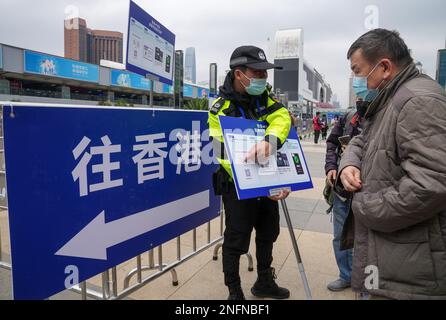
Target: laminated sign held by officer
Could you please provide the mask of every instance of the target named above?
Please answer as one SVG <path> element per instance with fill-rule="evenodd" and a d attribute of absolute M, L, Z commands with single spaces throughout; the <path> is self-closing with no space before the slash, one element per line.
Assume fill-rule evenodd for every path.
<path fill-rule="evenodd" d="M 267 61 L 264 50 L 253 46 L 243 46 L 236 49 L 231 57 L 230 64 L 231 71 L 227 75 L 224 85 L 220 89 L 220 96 L 213 105 L 209 113 L 210 134 L 213 138 L 214 152 L 220 164 L 220 168 L 214 175 L 214 186 L 216 194 L 223 196 L 226 218 L 226 229 L 224 234 L 223 253 L 223 268 L 225 284 L 229 289 L 229 300 L 241 300 L 245 299 L 239 275 L 239 264 L 240 256 L 248 252 L 252 229 L 256 228 L 256 251 L 258 278 L 251 290 L 252 294 L 259 297 L 267 297 L 279 299 L 285 299 L 289 297 L 289 291 L 278 286 L 275 281 L 275 270 L 271 268 L 273 244 L 277 239 L 280 230 L 278 201 L 284 199 L 289 195 L 289 191 L 282 191 L 278 196 L 244 200 L 238 200 L 230 164 L 225 152 L 223 136 L 218 116 L 241 117 L 248 119 L 265 121 L 269 124 L 264 139 L 253 147 L 248 153 L 246 160 L 260 163 L 280 149 L 288 136 L 291 125 L 291 118 L 286 108 L 276 100 L 270 92 L 271 87 L 267 86 L 267 69 L 278 68 Z"/>

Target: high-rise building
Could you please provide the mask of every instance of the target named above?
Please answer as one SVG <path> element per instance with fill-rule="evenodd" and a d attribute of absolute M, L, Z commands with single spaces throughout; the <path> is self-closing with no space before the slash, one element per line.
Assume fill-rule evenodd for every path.
<path fill-rule="evenodd" d="M 304 30 L 300 28 L 277 31 L 274 40 L 274 64 L 283 68 L 282 70 L 274 69 L 274 88 L 276 95 L 284 95 L 288 102 L 288 106 L 305 114 L 311 115 L 315 107 L 325 108 L 332 107 L 330 103 L 333 93 L 330 86 L 321 73 L 316 70 L 304 57 Z M 271 40 L 269 40 L 268 47 L 271 47 Z"/>
<path fill-rule="evenodd" d="M 88 28 L 85 20 L 80 18 L 72 18 L 74 19 L 65 20 L 64 32 L 65 44 L 65 57 L 76 60 L 96 64 L 100 64 L 101 59 L 122 63 L 123 63 L 123 34 L 119 32 L 100 30 L 92 30 Z"/>
<path fill-rule="evenodd" d="M 123 34 L 119 32 L 99 30 L 92 30 L 88 35 L 88 47 L 92 49 L 88 51 L 91 53 L 89 62 L 96 64 L 99 64 L 101 59 L 112 61 L 120 63 L 123 63 Z"/>
<path fill-rule="evenodd" d="M 446 89 L 446 49 L 442 49 L 438 51 L 437 62 L 436 79 L 439 84 L 444 88 Z"/>
<path fill-rule="evenodd" d="M 185 55 L 184 74 L 185 80 L 190 82 L 196 84 L 196 62 L 195 49 L 196 48 L 190 47 L 186 49 Z"/>
<path fill-rule="evenodd" d="M 72 18 L 74 19 L 65 20 L 64 25 L 64 43 L 65 57 L 71 59 L 79 61 L 88 62 L 88 58 L 87 37 L 88 32 L 87 25 L 85 20 L 80 18 Z"/>

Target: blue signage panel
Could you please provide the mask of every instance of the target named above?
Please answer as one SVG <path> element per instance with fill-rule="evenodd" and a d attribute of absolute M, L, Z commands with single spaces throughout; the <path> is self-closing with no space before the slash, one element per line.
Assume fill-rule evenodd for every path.
<path fill-rule="evenodd" d="M 99 82 L 99 67 L 95 65 L 85 63 L 53 56 L 38 53 L 30 51 L 24 51 L 24 70 L 26 73 L 30 73 L 71 79 L 92 82 Z"/>
<path fill-rule="evenodd" d="M 193 98 L 194 96 L 193 91 L 194 93 L 194 87 L 190 85 L 186 85 L 186 83 L 183 88 L 183 96 L 185 97 L 189 97 Z"/>
<path fill-rule="evenodd" d="M 136 4 L 132 0 L 130 3 L 128 29 L 127 52 L 126 69 L 135 73 L 145 76 L 149 74 L 158 78 L 160 82 L 172 85 L 173 80 L 175 49 L 175 35 Z"/>
<path fill-rule="evenodd" d="M 103 108 L 82 108 L 14 106 L 14 117 L 10 117 L 11 109 L 8 105 L 3 114 L 6 164 L 8 168 L 7 177 L 14 299 L 44 299 L 153 248 L 217 217 L 220 209 L 220 202 L 213 194 L 211 177 L 217 166 L 214 162 L 207 124 L 207 112 Z"/>
<path fill-rule="evenodd" d="M 130 88 L 143 90 L 147 91 L 150 90 L 150 80 L 137 74 L 129 72 L 117 70 L 111 70 L 111 85 Z"/>
<path fill-rule="evenodd" d="M 169 94 L 173 94 L 173 86 L 167 85 L 168 84 L 163 84 L 163 92 L 161 93 Z"/>
<path fill-rule="evenodd" d="M 239 200 L 265 196 L 269 196 L 281 189 L 285 188 L 295 191 L 313 188 L 312 180 L 299 139 L 295 130 L 290 130 L 290 133 L 283 147 L 274 155 L 269 158 L 267 162 L 260 164 L 244 160 L 246 156 L 255 144 L 263 140 L 268 123 L 231 117 L 219 117 L 221 127 L 224 133 L 225 149 L 230 161 Z"/>

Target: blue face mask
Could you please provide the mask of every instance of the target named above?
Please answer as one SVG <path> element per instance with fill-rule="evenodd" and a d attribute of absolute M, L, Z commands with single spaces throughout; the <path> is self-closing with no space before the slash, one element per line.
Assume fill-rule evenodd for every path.
<path fill-rule="evenodd" d="M 250 95 L 255 96 L 261 95 L 266 90 L 267 84 L 267 80 L 265 79 L 249 78 L 243 73 L 242 73 L 249 81 L 250 79 L 250 85 L 248 86 L 244 86 L 243 82 L 242 84 L 245 88 L 247 93 Z"/>
<path fill-rule="evenodd" d="M 373 101 L 378 95 L 379 93 L 379 89 L 369 89 L 368 86 L 368 79 L 372 73 L 376 70 L 377 66 L 381 63 L 378 63 L 372 70 L 368 75 L 367 77 L 360 77 L 354 76 L 353 79 L 353 88 L 356 96 L 362 98 L 364 101 L 369 102 Z M 379 88 L 384 81 L 385 80 L 383 80 L 378 87 Z"/>

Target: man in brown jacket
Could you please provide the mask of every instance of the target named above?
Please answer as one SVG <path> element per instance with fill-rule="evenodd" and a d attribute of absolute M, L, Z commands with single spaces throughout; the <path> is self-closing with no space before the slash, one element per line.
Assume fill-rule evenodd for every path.
<path fill-rule="evenodd" d="M 446 95 L 439 85 L 426 75 L 420 74 L 414 64 L 406 45 L 397 32 L 377 28 L 361 36 L 351 47 L 348 54 L 355 77 L 354 88 L 357 95 L 364 98 L 366 111 L 363 133 L 352 140 L 344 154 L 340 166 L 340 180 L 347 191 L 354 192 L 351 213 L 345 225 L 343 236 L 344 248 L 354 246 L 352 281 L 353 290 L 394 299 L 446 299 Z"/>

